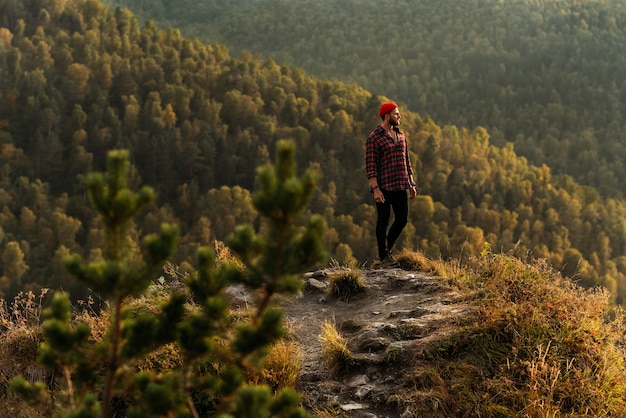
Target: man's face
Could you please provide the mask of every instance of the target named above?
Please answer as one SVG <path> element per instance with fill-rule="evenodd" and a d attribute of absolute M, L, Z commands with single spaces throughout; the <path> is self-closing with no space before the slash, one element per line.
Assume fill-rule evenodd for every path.
<path fill-rule="evenodd" d="M 390 117 L 389 122 L 391 126 L 398 126 L 400 123 L 401 116 L 398 108 L 396 108 L 389 113 Z"/>

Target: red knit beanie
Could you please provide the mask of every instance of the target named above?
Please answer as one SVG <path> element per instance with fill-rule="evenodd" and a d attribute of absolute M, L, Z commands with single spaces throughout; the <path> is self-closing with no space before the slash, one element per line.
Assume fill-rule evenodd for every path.
<path fill-rule="evenodd" d="M 386 102 L 382 104 L 379 111 L 379 114 L 381 117 L 386 114 L 398 107 L 395 103 L 391 102 Z"/>

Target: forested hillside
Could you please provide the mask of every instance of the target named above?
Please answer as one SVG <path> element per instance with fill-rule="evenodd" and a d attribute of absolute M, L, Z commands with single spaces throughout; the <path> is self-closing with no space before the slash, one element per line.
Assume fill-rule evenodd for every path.
<path fill-rule="evenodd" d="M 371 92 L 404 101 L 410 110 L 429 115 L 441 125 L 484 126 L 490 131 L 494 145 L 514 142 L 516 152 L 538 166 L 545 163 L 557 173 L 568 173 L 580 183 L 595 186 L 604 196 L 624 196 L 626 191 L 626 139 L 626 80 L 626 3 L 622 0 L 400 0 L 382 3 L 372 0 L 254 0 L 106 0 L 111 3 L 126 5 L 144 19 L 150 17 L 162 24 L 181 29 L 185 35 L 197 37 L 203 41 L 224 43 L 235 54 L 244 49 L 273 59 L 281 65 L 297 66 L 318 77 L 358 84 Z"/>
<path fill-rule="evenodd" d="M 321 178 L 309 212 L 322 214 L 327 224 L 325 244 L 331 256 L 343 263 L 370 263 L 375 255 L 374 223 L 375 209 L 366 181 L 364 167 L 364 139 L 379 121 L 377 110 L 383 98 L 354 85 L 314 78 L 298 68 L 284 66 L 243 53 L 238 60 L 230 57 L 225 46 L 186 39 L 176 30 L 163 31 L 150 21 L 143 27 L 128 9 L 109 9 L 97 0 L 0 0 L 0 239 L 2 243 L 0 296 L 43 286 L 73 288 L 60 260 L 71 251 L 93 261 L 101 257 L 102 231 L 87 200 L 83 179 L 88 172 L 104 170 L 107 149 L 124 148 L 130 151 L 135 185 L 144 184 L 154 187 L 159 198 L 137 222 L 129 238 L 156 231 L 163 221 L 180 225 L 181 240 L 174 262 L 184 270 L 192 264 L 197 248 L 225 238 L 240 223 L 260 224 L 249 195 L 255 184 L 256 167 L 273 159 L 277 140 L 290 139 L 296 142 L 298 167 L 318 169 Z M 540 257 L 585 284 L 607 286 L 620 304 L 626 292 L 626 207 L 623 200 L 602 198 L 596 190 L 578 184 L 568 176 L 553 176 L 548 166 L 533 166 L 514 152 L 513 146 L 495 147 L 487 129 L 445 126 L 402 105 L 402 127 L 406 132 L 421 194 L 410 206 L 410 220 L 399 246 L 423 250 L 432 257 L 467 259 L 488 247 L 526 257 Z"/>

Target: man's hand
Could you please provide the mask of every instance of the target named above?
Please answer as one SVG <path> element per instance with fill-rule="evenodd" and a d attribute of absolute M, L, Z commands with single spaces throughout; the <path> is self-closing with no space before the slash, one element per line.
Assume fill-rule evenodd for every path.
<path fill-rule="evenodd" d="M 382 191 L 378 188 L 376 188 L 373 193 L 375 201 L 378 203 L 384 203 L 385 200 Z"/>
<path fill-rule="evenodd" d="M 410 199 L 414 199 L 417 195 L 416 186 L 411 186 L 410 189 Z"/>

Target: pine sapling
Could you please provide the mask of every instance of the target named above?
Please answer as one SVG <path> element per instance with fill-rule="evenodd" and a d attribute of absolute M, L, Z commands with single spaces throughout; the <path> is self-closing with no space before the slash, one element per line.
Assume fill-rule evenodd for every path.
<path fill-rule="evenodd" d="M 315 186 L 315 173 L 307 170 L 301 178 L 296 177 L 294 144 L 286 140 L 278 143 L 276 164 L 258 169 L 259 189 L 253 196 L 253 203 L 264 219 L 259 233 L 250 226 L 240 226 L 227 241 L 230 251 L 238 259 L 217 264 L 215 249 L 202 247 L 197 254 L 198 270 L 184 279 L 184 289 L 173 293 L 157 313 L 133 311 L 125 302 L 144 293 L 165 261 L 173 252 L 178 234 L 176 228 L 163 224 L 160 234 L 147 236 L 143 241 L 145 250 L 141 259 L 128 249 L 126 230 L 131 219 L 153 199 L 151 189 L 143 188 L 137 195 L 127 189 L 128 154 L 123 151 L 112 152 L 109 157 L 109 175 L 90 175 L 88 184 L 91 200 L 100 214 L 106 233 L 105 258 L 100 262 L 85 263 L 76 255 L 66 260 L 69 271 L 107 299 L 111 311 L 109 329 L 102 341 L 93 343 L 89 326 L 73 323 L 68 295 L 56 295 L 50 308 L 46 310 L 44 326 L 45 342 L 41 347 L 40 358 L 44 364 L 63 371 L 66 383 L 67 410 L 64 416 L 109 417 L 113 413 L 112 402 L 116 396 L 131 400 L 124 413 L 128 417 L 178 416 L 297 417 L 306 416 L 293 389 L 284 387 L 274 394 L 268 385 L 250 384 L 259 381 L 261 364 L 271 345 L 284 336 L 282 312 L 270 305 L 273 295 L 298 292 L 302 284 L 297 275 L 325 257 L 321 240 L 324 228 L 322 217 L 313 216 L 302 226 L 298 226 Z M 133 362 L 153 353 L 166 344 L 175 344 L 182 360 L 181 367 L 160 373 L 133 370 Z M 225 291 L 233 284 L 243 284 L 259 298 L 249 319 L 234 320 Z M 44 384 L 27 384 L 21 377 L 12 380 L 12 390 L 34 402 L 41 401 L 46 393 Z"/>

